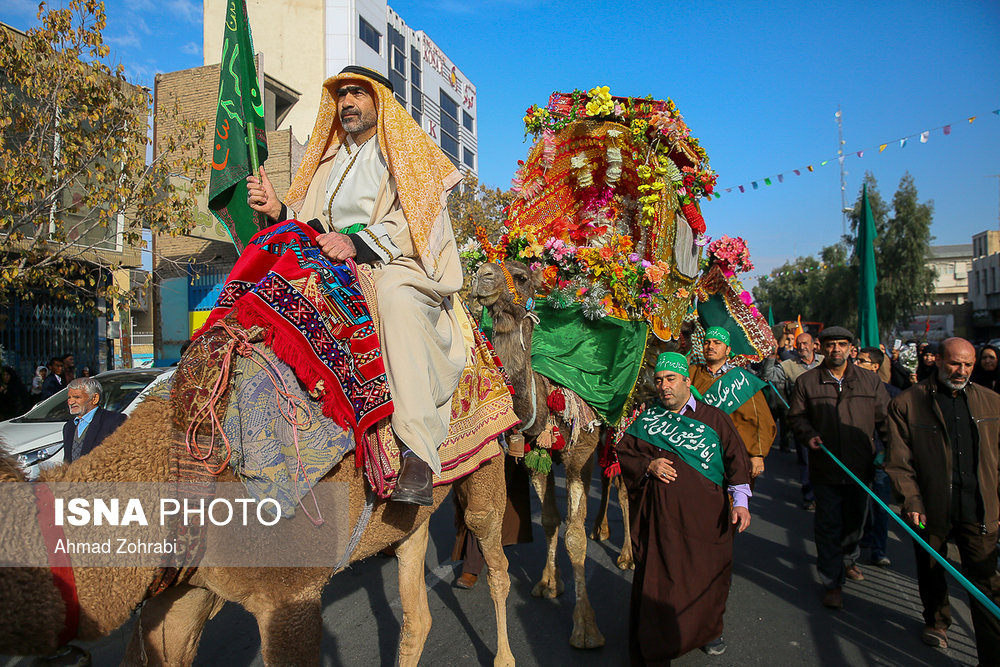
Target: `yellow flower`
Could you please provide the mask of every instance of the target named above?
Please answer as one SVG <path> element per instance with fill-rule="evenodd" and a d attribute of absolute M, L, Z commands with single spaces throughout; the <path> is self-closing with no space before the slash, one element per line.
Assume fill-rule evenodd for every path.
<path fill-rule="evenodd" d="M 650 168 L 646 165 L 640 165 L 637 170 L 638 177 L 644 180 L 649 178 L 652 172 Z"/>

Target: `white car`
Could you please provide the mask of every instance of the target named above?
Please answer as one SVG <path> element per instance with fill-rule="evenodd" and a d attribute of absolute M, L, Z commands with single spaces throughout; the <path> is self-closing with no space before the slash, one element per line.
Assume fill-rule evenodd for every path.
<path fill-rule="evenodd" d="M 0 423 L 0 442 L 6 451 L 15 456 L 29 479 L 35 479 L 42 468 L 51 467 L 63 462 L 63 427 L 70 418 L 67 401 L 68 389 L 64 389 L 39 403 L 23 415 Z M 175 369 L 171 368 L 153 368 L 149 369 L 107 371 L 94 377 L 101 382 L 104 393 L 101 407 L 128 415 L 153 387 L 169 380 Z"/>

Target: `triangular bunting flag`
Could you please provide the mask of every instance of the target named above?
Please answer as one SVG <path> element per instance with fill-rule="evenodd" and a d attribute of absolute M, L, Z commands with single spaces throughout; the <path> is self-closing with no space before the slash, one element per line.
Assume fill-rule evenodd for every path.
<path fill-rule="evenodd" d="M 796 176 L 800 176 L 801 174 L 800 170 L 798 169 L 793 170 L 793 172 Z"/>
<path fill-rule="evenodd" d="M 943 128 L 943 134 L 948 135 L 950 135 L 951 131 L 951 125 L 945 125 Z"/>
<path fill-rule="evenodd" d="M 825 166 L 829 161 L 830 160 L 825 160 L 820 163 L 820 166 Z"/>
<path fill-rule="evenodd" d="M 856 153 L 859 158 L 863 157 L 864 151 L 859 151 Z"/>
<path fill-rule="evenodd" d="M 968 118 L 968 123 L 971 124 L 974 122 L 977 117 L 975 116 L 973 116 Z"/>
<path fill-rule="evenodd" d="M 900 147 L 903 148 L 905 147 L 907 142 L 907 138 L 902 138 L 904 139 L 900 139 Z"/>
<path fill-rule="evenodd" d="M 881 144 L 879 147 L 879 151 L 880 153 L 884 151 L 886 149 L 887 145 L 888 144 Z"/>
<path fill-rule="evenodd" d="M 755 181 L 751 183 L 752 186 L 754 190 L 758 189 L 758 183 Z"/>
<path fill-rule="evenodd" d="M 743 185 L 739 185 L 738 187 L 741 193 L 744 193 L 745 191 L 745 189 Z"/>
<path fill-rule="evenodd" d="M 813 172 L 814 171 L 814 167 L 811 165 L 810 164 L 807 168 L 807 169 L 809 172 Z"/>
<path fill-rule="evenodd" d="M 992 113 L 996 115 L 1000 116 L 1000 109 L 996 109 L 998 110 L 993 110 Z"/>
<path fill-rule="evenodd" d="M 778 174 L 777 177 L 779 183 L 783 183 L 783 174 Z"/>
<path fill-rule="evenodd" d="M 923 143 L 927 143 L 927 142 L 929 138 L 929 131 L 925 131 L 920 134 L 920 142 Z"/>
<path fill-rule="evenodd" d="M 765 185 L 769 186 L 772 185 L 771 179 L 769 178 L 765 178 L 764 181 Z"/>

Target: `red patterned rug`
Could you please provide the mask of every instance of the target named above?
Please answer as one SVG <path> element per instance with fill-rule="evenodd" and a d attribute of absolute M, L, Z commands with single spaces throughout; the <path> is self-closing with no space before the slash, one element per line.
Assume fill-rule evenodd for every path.
<path fill-rule="evenodd" d="M 234 313 L 242 327 L 260 326 L 265 330 L 264 342 L 281 360 L 292 368 L 313 397 L 322 400 L 324 414 L 341 426 L 352 430 L 358 443 L 366 442 L 365 433 L 379 421 L 392 415 L 392 405 L 377 332 L 357 278 L 355 262 L 336 263 L 324 257 L 315 243 L 317 233 L 302 223 L 291 221 L 275 225 L 256 234 L 244 250 L 229 276 L 214 309 L 203 327 L 195 335 L 196 339 L 229 313 Z"/>

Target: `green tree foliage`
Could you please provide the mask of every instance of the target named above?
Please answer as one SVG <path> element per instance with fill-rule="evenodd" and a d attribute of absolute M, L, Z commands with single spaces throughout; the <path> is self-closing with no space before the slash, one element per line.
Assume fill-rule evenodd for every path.
<path fill-rule="evenodd" d="M 933 203 L 919 203 L 913 178 L 908 173 L 903 176 L 892 201 L 892 208 L 881 198 L 874 175 L 866 173 L 864 181 L 868 186 L 868 194 L 876 229 L 875 253 L 878 279 L 876 297 L 880 331 L 887 333 L 927 302 L 933 289 L 934 272 L 926 263 L 933 238 L 930 232 L 933 214 Z M 861 207 L 861 189 L 850 215 L 851 231 L 841 242 L 821 249 L 818 257 L 800 257 L 775 269 L 770 276 L 763 276 L 753 291 L 756 303 L 773 306 L 775 319 L 794 319 L 801 314 L 802 319 L 855 327 L 857 322 L 858 260 L 854 252 Z"/>
<path fill-rule="evenodd" d="M 481 183 L 471 173 L 466 175 L 462 184 L 453 190 L 448 199 L 448 210 L 454 228 L 456 240 L 460 247 L 469 242 L 476 240 L 476 227 L 482 227 L 491 241 L 495 241 L 500 237 L 502 227 L 506 219 L 507 209 L 513 200 L 513 193 L 496 188 L 491 188 Z"/>
<path fill-rule="evenodd" d="M 159 232 L 180 233 L 192 226 L 195 207 L 193 192 L 202 192 L 205 183 L 197 182 L 185 193 L 170 186 L 171 175 L 203 173 L 204 157 L 192 148 L 199 145 L 204 127 L 187 123 L 180 137 L 172 139 L 166 151 L 147 160 L 148 124 L 152 101 L 149 90 L 127 82 L 122 65 L 108 65 L 110 49 L 104 42 L 105 15 L 103 3 L 93 0 L 69 0 L 63 9 L 39 5 L 39 26 L 23 34 L 5 29 L 0 34 L 0 289 L 25 294 L 41 289 L 75 301 L 82 306 L 93 306 L 98 296 L 109 296 L 108 273 L 122 267 L 123 252 L 140 247 L 143 227 Z"/>

